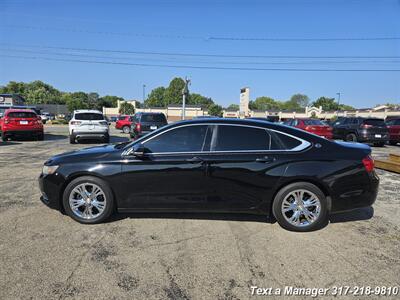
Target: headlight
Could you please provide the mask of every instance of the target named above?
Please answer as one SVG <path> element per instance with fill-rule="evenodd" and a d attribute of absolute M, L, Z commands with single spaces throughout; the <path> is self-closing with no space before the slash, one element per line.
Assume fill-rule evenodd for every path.
<path fill-rule="evenodd" d="M 44 165 L 46 166 L 43 166 L 42 173 L 45 175 L 47 175 L 55 173 L 59 166 L 58 165 L 48 166 Z"/>

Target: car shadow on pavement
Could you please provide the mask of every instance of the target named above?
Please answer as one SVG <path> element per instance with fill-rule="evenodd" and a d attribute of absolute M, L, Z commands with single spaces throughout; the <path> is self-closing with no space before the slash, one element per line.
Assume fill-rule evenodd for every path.
<path fill-rule="evenodd" d="M 371 205 L 370 207 L 367 207 L 361 208 L 347 212 L 332 214 L 329 219 L 330 219 L 330 223 L 340 223 L 347 222 L 360 221 L 367 220 L 371 219 L 374 215 L 374 209 Z"/>
<path fill-rule="evenodd" d="M 2 142 L 1 140 L 0 144 L 0 148 L 2 146 L 9 146 L 13 145 L 22 144 L 19 142 L 10 141 Z"/>
<path fill-rule="evenodd" d="M 44 139 L 47 140 L 57 140 L 66 139 L 69 137 L 65 135 L 50 134 L 46 133 L 45 132 L 45 136 Z"/>
<path fill-rule="evenodd" d="M 254 222 L 271 223 L 275 223 L 275 218 L 269 218 L 265 215 L 246 214 L 226 213 L 187 213 L 163 213 L 147 212 L 145 213 L 122 213 L 114 214 L 107 222 L 113 222 L 125 219 L 179 219 L 202 220 L 210 220 L 237 221 Z"/>

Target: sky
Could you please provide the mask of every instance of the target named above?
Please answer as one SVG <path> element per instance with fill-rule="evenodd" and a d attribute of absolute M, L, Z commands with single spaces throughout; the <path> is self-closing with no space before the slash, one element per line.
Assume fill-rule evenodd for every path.
<path fill-rule="evenodd" d="M 26 81 L 41 80 L 63 91 L 97 92 L 101 95 L 115 95 L 130 99 L 142 100 L 144 84 L 146 95 L 157 86 L 167 86 L 172 78 L 186 76 L 191 79 L 190 91 L 210 97 L 220 105 L 239 104 L 240 87 L 250 87 L 250 99 L 267 96 L 279 100 L 286 100 L 296 93 L 307 94 L 312 101 L 321 96 L 334 97 L 340 92 L 341 102 L 360 108 L 369 107 L 388 102 L 400 104 L 400 0 L 291 0 L 253 0 L 241 1 L 203 0 L 199 1 L 161 0 L 122 1 L 86 0 L 0 0 L 0 86 L 12 81 Z"/>

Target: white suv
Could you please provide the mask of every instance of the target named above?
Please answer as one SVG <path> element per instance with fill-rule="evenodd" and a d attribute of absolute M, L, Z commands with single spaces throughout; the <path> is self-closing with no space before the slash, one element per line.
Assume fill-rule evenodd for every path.
<path fill-rule="evenodd" d="M 108 122 L 100 111 L 96 110 L 75 110 L 73 113 L 72 119 L 70 120 L 69 125 L 70 143 L 73 144 L 80 139 L 100 139 L 106 143 L 109 143 L 110 138 L 109 131 L 109 126 Z"/>

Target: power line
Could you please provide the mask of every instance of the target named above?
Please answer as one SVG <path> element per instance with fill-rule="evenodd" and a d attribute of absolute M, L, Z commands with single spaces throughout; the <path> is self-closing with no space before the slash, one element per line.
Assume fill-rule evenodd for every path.
<path fill-rule="evenodd" d="M 400 63 L 400 60 L 389 60 L 381 61 L 377 60 L 361 61 L 357 60 L 357 61 L 352 60 L 344 61 L 308 61 L 306 62 L 302 61 L 300 62 L 296 61 L 292 62 L 286 61 L 273 62 L 259 61 L 256 62 L 252 61 L 242 62 L 244 61 L 209 61 L 201 60 L 199 61 L 184 61 L 181 63 L 221 64 L 244 65 L 300 65 L 323 64 L 365 64 L 376 63 L 380 64 L 385 63 Z M 102 56 L 87 54 L 68 53 L 62 52 L 45 51 L 31 50 L 11 48 L 0 48 L 0 51 L 7 51 L 48 55 L 61 56 L 80 57 L 93 58 L 108 59 L 127 60 L 138 59 L 147 61 L 172 62 L 180 63 L 176 58 L 172 59 L 157 59 L 145 57 L 130 57 Z"/>
<path fill-rule="evenodd" d="M 22 29 L 46 31 L 57 31 L 77 33 L 81 33 L 105 35 L 134 36 L 144 38 L 180 39 L 194 39 L 201 40 L 224 41 L 247 41 L 270 42 L 327 42 L 350 41 L 395 41 L 400 40 L 400 37 L 396 36 L 387 36 L 379 37 L 375 36 L 371 37 L 321 37 L 323 38 L 316 37 L 308 38 L 286 37 L 244 37 L 222 36 L 205 36 L 185 35 L 163 34 L 138 33 L 126 32 L 95 31 L 78 28 L 63 28 L 27 25 L 1 25 L 4 27 Z"/>
<path fill-rule="evenodd" d="M 219 70 L 249 71 L 277 71 L 300 72 L 400 72 L 400 69 L 324 69 L 320 68 L 316 69 L 288 68 L 266 68 L 232 67 L 204 66 L 182 65 L 164 65 L 158 64 L 136 63 L 106 61 L 79 60 L 50 58 L 46 57 L 27 56 L 9 55 L 0 54 L 0 57 L 19 58 L 25 59 L 40 60 L 56 61 L 65 62 L 74 62 L 83 63 L 98 64 L 121 65 L 129 66 L 150 67 L 174 68 L 187 69 Z"/>
<path fill-rule="evenodd" d="M 241 55 L 219 54 L 186 53 L 176 52 L 166 52 L 144 51 L 120 50 L 90 48 L 68 47 L 51 46 L 33 45 L 19 44 L 1 43 L 0 41 L 0 45 L 9 46 L 36 48 L 43 49 L 54 49 L 63 50 L 80 51 L 91 52 L 114 53 L 139 54 L 144 55 L 172 56 L 197 57 L 207 57 L 230 58 L 263 58 L 300 59 L 395 59 L 400 58 L 400 56 L 376 56 L 348 55 L 322 56 L 313 56 L 291 55 Z"/>

